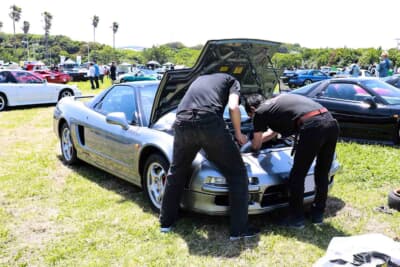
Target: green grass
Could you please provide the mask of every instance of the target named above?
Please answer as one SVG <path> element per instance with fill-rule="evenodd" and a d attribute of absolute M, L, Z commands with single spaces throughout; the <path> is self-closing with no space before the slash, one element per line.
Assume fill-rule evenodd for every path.
<path fill-rule="evenodd" d="M 309 224 L 301 231 L 284 230 L 271 222 L 279 216 L 279 212 L 249 217 L 250 221 L 263 229 L 259 240 L 232 243 L 227 240 L 229 223 L 227 217 L 214 217 L 184 212 L 174 233 L 164 235 L 159 233 L 158 214 L 152 212 L 140 189 L 86 164 L 70 167 L 63 165 L 60 159 L 59 143 L 52 130 L 52 113 L 55 106 L 17 108 L 0 113 L 0 141 L 2 145 L 0 156 L 0 266 L 310 266 L 323 255 L 332 237 L 378 232 L 393 238 L 400 236 L 399 220 L 400 216 L 398 212 L 391 215 L 375 212 L 374 208 L 387 203 L 387 195 L 390 190 L 400 186 L 400 166 L 397 162 L 400 157 L 400 150 L 389 146 L 365 145 L 350 143 L 339 143 L 337 149 L 338 158 L 341 164 L 341 168 L 329 197 L 326 224 L 319 228 Z M 107 86 L 92 92 L 88 82 L 77 84 L 84 94 L 96 94 Z"/>

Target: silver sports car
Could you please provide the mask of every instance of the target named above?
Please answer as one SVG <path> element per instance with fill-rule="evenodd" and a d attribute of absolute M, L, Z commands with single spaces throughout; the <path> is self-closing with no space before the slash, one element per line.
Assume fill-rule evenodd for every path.
<path fill-rule="evenodd" d="M 259 92 L 270 98 L 278 81 L 279 71 L 272 66 L 271 56 L 281 48 L 279 43 L 261 40 L 243 39 L 209 40 L 204 47 L 194 68 L 167 71 L 161 81 L 150 81 L 115 84 L 87 102 L 82 101 L 77 97 L 63 98 L 57 105 L 54 112 L 54 130 L 60 141 L 62 156 L 66 164 L 76 163 L 78 159 L 93 165 L 143 188 L 145 194 L 154 210 L 159 210 L 162 198 L 164 183 L 172 155 L 174 133 L 171 127 L 175 118 L 176 108 L 191 82 L 201 74 L 213 72 L 223 72 L 231 74 L 241 82 L 241 94 Z M 249 179 L 249 214 L 259 214 L 288 205 L 287 178 L 292 165 L 291 147 L 292 141 L 288 138 L 278 138 L 263 145 L 262 150 L 257 154 L 242 152 Z M 194 160 L 181 204 L 182 208 L 212 215 L 227 215 L 229 208 L 227 180 L 212 163 L 207 160 L 207 156 L 201 150 Z M 314 163 L 308 173 L 305 184 L 304 203 L 311 203 L 314 197 Z M 242 120 L 242 131 L 252 136 L 252 122 L 243 111 Z M 339 165 L 336 159 L 331 166 L 330 181 L 331 186 Z M 228 116 L 226 116 L 226 126 L 232 129 Z"/>

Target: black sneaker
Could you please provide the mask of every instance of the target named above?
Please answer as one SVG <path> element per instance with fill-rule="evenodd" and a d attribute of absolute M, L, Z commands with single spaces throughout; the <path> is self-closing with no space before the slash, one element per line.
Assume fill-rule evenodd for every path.
<path fill-rule="evenodd" d="M 244 233 L 236 235 L 234 234 L 230 236 L 230 241 L 234 241 L 242 239 L 246 239 L 255 237 L 259 235 L 260 231 L 258 228 L 252 227 L 248 227 L 248 228 Z"/>
<path fill-rule="evenodd" d="M 305 227 L 305 223 L 304 218 L 298 218 L 294 219 L 286 218 L 279 222 L 278 223 L 279 226 L 284 227 L 295 229 L 299 230 L 304 228 Z"/>
<path fill-rule="evenodd" d="M 312 212 L 311 216 L 311 220 L 312 224 L 317 225 L 322 225 L 323 223 L 323 212 Z"/>

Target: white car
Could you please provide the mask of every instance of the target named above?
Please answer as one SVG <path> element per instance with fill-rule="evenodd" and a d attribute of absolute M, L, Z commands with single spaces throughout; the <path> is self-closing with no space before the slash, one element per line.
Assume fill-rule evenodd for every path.
<path fill-rule="evenodd" d="M 81 93 L 76 85 L 70 85 L 50 83 L 31 72 L 22 70 L 11 70 L 0 70 L 0 111 L 2 111 L 6 108 L 11 106 L 28 105 L 53 103 L 57 103 L 62 98 L 66 96 L 81 96 Z"/>

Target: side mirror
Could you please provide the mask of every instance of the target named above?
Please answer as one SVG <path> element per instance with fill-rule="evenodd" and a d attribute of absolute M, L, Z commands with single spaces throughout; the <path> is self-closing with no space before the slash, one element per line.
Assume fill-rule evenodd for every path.
<path fill-rule="evenodd" d="M 125 130 L 129 129 L 129 124 L 126 118 L 125 113 L 121 112 L 113 112 L 106 115 L 106 122 L 110 124 L 122 126 L 121 127 Z"/>
<path fill-rule="evenodd" d="M 365 103 L 371 108 L 375 108 L 377 107 L 377 103 L 376 103 L 374 98 L 369 96 L 367 97 L 362 101 Z"/>

